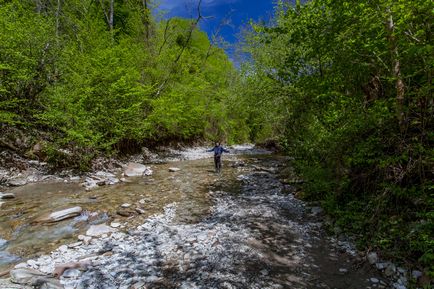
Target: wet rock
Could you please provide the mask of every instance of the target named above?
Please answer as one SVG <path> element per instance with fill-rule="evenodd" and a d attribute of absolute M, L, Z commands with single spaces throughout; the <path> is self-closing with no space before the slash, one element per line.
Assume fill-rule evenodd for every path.
<path fill-rule="evenodd" d="M 370 278 L 370 281 L 375 284 L 378 283 L 379 283 L 380 280 L 376 278 Z"/>
<path fill-rule="evenodd" d="M 0 201 L 0 207 L 5 203 Z"/>
<path fill-rule="evenodd" d="M 136 212 L 130 209 L 119 209 L 121 210 L 117 210 L 116 213 L 121 216 L 125 217 L 129 217 L 134 215 L 135 213 Z"/>
<path fill-rule="evenodd" d="M 126 203 L 125 203 L 120 206 L 123 208 L 129 208 L 131 205 L 132 204 Z"/>
<path fill-rule="evenodd" d="M 108 177 L 108 178 L 104 180 L 106 181 L 104 181 L 106 185 L 114 185 L 119 183 L 121 181 L 118 178 L 114 177 Z"/>
<path fill-rule="evenodd" d="M 100 224 L 98 225 L 93 225 L 86 231 L 86 235 L 88 236 L 95 237 L 114 232 L 118 231 L 117 230 L 111 227 L 104 224 Z"/>
<path fill-rule="evenodd" d="M 77 206 L 78 207 L 74 207 L 55 212 L 45 215 L 41 217 L 36 220 L 38 222 L 46 223 L 57 222 L 66 219 L 78 216 L 82 212 L 82 208 Z"/>
<path fill-rule="evenodd" d="M 15 195 L 12 193 L 4 193 L 0 192 L 0 199 L 11 199 L 15 198 Z"/>
<path fill-rule="evenodd" d="M 343 274 L 348 273 L 348 269 L 344 268 L 340 268 L 339 271 L 339 272 Z"/>
<path fill-rule="evenodd" d="M 137 208 L 135 209 L 138 214 L 144 214 L 145 212 L 146 211 L 141 208 Z"/>
<path fill-rule="evenodd" d="M 86 192 L 87 191 L 94 189 L 98 187 L 98 185 L 97 181 L 91 178 L 87 177 L 85 180 L 85 182 L 81 184 L 85 187 Z"/>
<path fill-rule="evenodd" d="M 373 252 L 372 252 L 368 254 L 367 257 L 368 262 L 372 265 L 376 263 L 377 263 L 378 259 L 378 257 L 377 253 Z"/>
<path fill-rule="evenodd" d="M 170 173 L 171 172 L 176 172 L 180 171 L 180 168 L 172 167 L 168 169 Z"/>
<path fill-rule="evenodd" d="M 145 175 L 147 176 L 152 175 L 153 172 L 152 171 L 150 168 L 150 167 L 137 163 L 128 163 L 128 164 L 124 171 L 124 175 L 128 177 L 141 176 Z"/>
<path fill-rule="evenodd" d="M 11 281 L 14 283 L 26 285 L 30 285 L 34 282 L 35 278 L 45 276 L 45 274 L 39 271 L 33 269 L 25 268 L 17 268 L 19 269 L 14 269 L 10 271 Z"/>
<path fill-rule="evenodd" d="M 379 262 L 380 263 L 376 263 L 375 265 L 378 270 L 384 270 L 387 266 L 388 264 L 387 263 L 383 263 Z"/>
<path fill-rule="evenodd" d="M 140 204 L 144 204 L 149 202 L 152 200 L 149 198 L 144 198 L 140 200 L 139 201 Z"/>

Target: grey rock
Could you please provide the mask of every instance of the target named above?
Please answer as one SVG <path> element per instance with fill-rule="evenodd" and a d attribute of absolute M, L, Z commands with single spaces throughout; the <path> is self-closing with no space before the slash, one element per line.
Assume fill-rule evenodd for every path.
<path fill-rule="evenodd" d="M 68 248 L 75 248 L 83 244 L 83 242 L 79 241 L 80 242 L 76 242 L 74 243 L 68 244 Z"/>
<path fill-rule="evenodd" d="M 11 199 L 15 198 L 15 195 L 12 193 L 1 193 L 0 191 L 0 199 Z"/>
<path fill-rule="evenodd" d="M 114 232 L 118 231 L 117 230 L 111 227 L 104 224 L 100 224 L 98 225 L 93 225 L 86 231 L 86 235 L 88 236 L 95 237 Z"/>
<path fill-rule="evenodd" d="M 34 260 L 30 260 L 32 259 L 28 260 L 27 259 L 27 263 L 30 267 L 34 268 L 38 266 L 38 263 Z M 15 268 L 17 268 L 16 266 Z"/>
<path fill-rule="evenodd" d="M 376 263 L 377 263 L 378 259 L 378 257 L 377 253 L 373 252 L 372 252 L 368 254 L 367 257 L 368 262 L 372 265 Z"/>
<path fill-rule="evenodd" d="M 107 177 L 109 178 L 105 179 L 105 184 L 108 185 L 114 185 L 119 183 L 121 181 L 118 178 L 114 177 Z"/>
<path fill-rule="evenodd" d="M 44 223 L 57 222 L 66 219 L 78 216 L 82 212 L 82 208 L 78 206 L 54 212 L 40 217 L 35 221 Z"/>
<path fill-rule="evenodd" d="M 136 212 L 131 209 L 119 209 L 121 210 L 117 210 L 116 213 L 121 216 L 125 217 L 129 217 L 134 215 L 135 213 Z"/>
<path fill-rule="evenodd" d="M 145 175 L 147 176 L 152 175 L 152 171 L 150 168 L 150 167 L 137 163 L 128 163 L 128 164 L 124 170 L 124 175 L 128 177 L 141 176 Z"/>
<path fill-rule="evenodd" d="M 19 177 L 9 180 L 8 184 L 12 186 L 22 186 L 27 184 L 27 178 Z"/>
<path fill-rule="evenodd" d="M 422 272 L 417 270 L 414 270 L 411 272 L 412 278 L 417 279 L 421 277 L 422 277 L 423 273 Z"/>
<path fill-rule="evenodd" d="M 348 269 L 344 268 L 340 268 L 339 271 L 339 272 L 343 274 L 348 273 Z"/>
<path fill-rule="evenodd" d="M 180 171 L 180 168 L 172 167 L 168 169 L 170 173 L 171 172 L 176 172 Z"/>
<path fill-rule="evenodd" d="M 145 212 L 146 211 L 141 208 L 137 208 L 135 209 L 138 214 L 144 214 Z"/>
<path fill-rule="evenodd" d="M 386 268 L 384 274 L 385 272 L 385 275 L 389 277 L 393 276 L 396 272 L 396 267 L 393 263 L 389 263 Z"/>
<path fill-rule="evenodd" d="M 77 278 L 81 276 L 82 274 L 82 272 L 80 270 L 76 269 L 68 269 L 64 271 L 62 275 L 63 278 Z"/>
<path fill-rule="evenodd" d="M 27 285 L 31 285 L 32 284 L 35 277 L 40 277 L 45 276 L 45 274 L 39 271 L 33 269 L 25 268 L 17 268 L 19 269 L 14 269 L 10 271 L 11 281 L 14 283 Z"/>
<path fill-rule="evenodd" d="M 16 269 L 25 268 L 27 268 L 28 263 L 24 262 L 20 262 L 22 263 L 19 263 L 13 267 Z"/>
<path fill-rule="evenodd" d="M 393 283 L 393 288 L 398 289 L 407 289 L 405 285 L 400 284 L 396 283 Z"/>
<path fill-rule="evenodd" d="M 384 270 L 387 266 L 388 264 L 387 263 L 383 263 L 379 262 L 380 263 L 376 263 L 375 265 L 378 270 Z"/>
<path fill-rule="evenodd" d="M 59 247 L 58 250 L 59 251 L 63 253 L 64 253 L 68 250 L 68 246 L 67 245 L 63 245 Z"/>
<path fill-rule="evenodd" d="M 131 205 L 132 204 L 126 203 L 125 203 L 120 206 L 123 208 L 129 208 Z"/>
<path fill-rule="evenodd" d="M 33 283 L 34 286 L 41 289 L 64 289 L 64 286 L 61 284 L 59 280 L 52 278 L 37 278 Z"/>
<path fill-rule="evenodd" d="M 375 283 L 379 283 L 379 279 L 375 278 L 370 278 L 370 280 L 371 282 L 377 284 Z"/>
<path fill-rule="evenodd" d="M 112 222 L 110 225 L 111 227 L 116 228 L 120 227 L 122 225 L 120 223 L 116 222 Z"/>
<path fill-rule="evenodd" d="M 85 188 L 87 192 L 88 191 L 94 189 L 98 187 L 98 185 L 97 181 L 91 178 L 88 177 L 84 180 L 86 181 L 82 184 Z"/>
<path fill-rule="evenodd" d="M 313 215 L 318 215 L 322 213 L 323 211 L 324 210 L 320 207 L 313 207 L 312 206 L 311 211 Z"/>
<path fill-rule="evenodd" d="M 95 176 L 102 178 L 116 177 L 115 176 L 115 175 L 109 172 L 99 171 L 95 173 Z"/>
<path fill-rule="evenodd" d="M 403 275 L 406 274 L 407 270 L 401 267 L 397 267 L 397 271 L 401 274 Z"/>

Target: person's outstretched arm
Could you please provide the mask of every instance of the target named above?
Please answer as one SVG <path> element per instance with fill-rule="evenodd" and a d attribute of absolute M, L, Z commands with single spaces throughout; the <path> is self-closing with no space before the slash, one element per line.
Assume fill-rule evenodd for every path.
<path fill-rule="evenodd" d="M 214 150 L 214 148 L 213 148 L 209 150 L 206 150 L 206 152 L 213 152 Z"/>

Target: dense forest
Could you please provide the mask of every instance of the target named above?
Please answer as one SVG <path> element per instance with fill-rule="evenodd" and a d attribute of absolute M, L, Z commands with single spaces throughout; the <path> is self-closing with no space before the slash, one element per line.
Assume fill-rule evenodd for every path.
<path fill-rule="evenodd" d="M 188 141 L 202 138 L 211 139 L 223 138 L 232 141 L 246 141 L 245 128 L 238 128 L 242 123 L 239 115 L 232 110 L 237 107 L 230 92 L 237 73 L 225 53 L 198 28 L 199 17 L 193 20 L 176 18 L 155 22 L 147 1 L 90 1 L 4 1 L 0 8 L 1 46 L 0 121 L 8 125 L 31 127 L 51 131 L 51 137 L 45 145 L 47 152 L 55 154 L 56 148 L 65 147 L 84 149 L 88 154 L 97 151 L 109 152 L 131 150 L 144 144 L 171 141 Z"/>
<path fill-rule="evenodd" d="M 294 165 L 306 182 L 303 187 L 306 199 L 321 200 L 326 210 L 335 218 L 340 228 L 356 233 L 361 246 L 380 249 L 405 262 L 418 261 L 434 274 L 434 117 L 433 81 L 434 55 L 432 31 L 434 5 L 432 1 L 342 1 L 314 0 L 301 5 L 299 0 L 295 6 L 278 5 L 273 22 L 267 25 L 262 23 L 253 24 L 250 32 L 246 33 L 244 50 L 252 59 L 244 68 L 241 84 L 249 102 L 261 104 L 253 113 L 255 135 L 278 138 L 289 155 L 295 158 Z"/>
<path fill-rule="evenodd" d="M 272 20 L 252 23 L 242 31 L 237 51 L 242 62 L 237 69 L 218 43 L 199 28 L 203 17 L 199 6 L 197 18 L 191 19 L 156 17 L 155 2 L 147 0 L 56 0 L 2 0 L 0 6 L 0 124 L 5 136 L 17 129 L 31 133 L 33 143 L 43 147 L 44 158 L 54 164 L 85 168 L 88 161 L 99 154 L 131 153 L 142 147 L 174 142 L 190 142 L 200 140 L 223 140 L 229 143 L 274 141 L 280 144 L 284 152 L 294 158 L 293 165 L 304 182 L 301 188 L 305 199 L 320 201 L 341 230 L 355 234 L 361 248 L 381 250 L 388 257 L 415 264 L 434 276 L 434 112 L 433 85 L 434 53 L 432 31 L 434 5 L 432 1 L 420 0 L 339 1 L 315 0 L 290 4 L 285 1 L 277 2 Z M 13 150 L 16 146 L 3 136 L 0 146 Z M 80 156 L 71 160 L 65 148 Z M 37 159 L 30 149 L 22 153 Z"/>

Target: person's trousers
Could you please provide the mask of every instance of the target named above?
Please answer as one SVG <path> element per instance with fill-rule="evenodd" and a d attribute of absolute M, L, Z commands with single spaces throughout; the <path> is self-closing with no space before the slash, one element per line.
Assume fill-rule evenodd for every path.
<path fill-rule="evenodd" d="M 216 155 L 214 156 L 215 168 L 217 172 L 220 172 L 221 168 L 221 155 Z"/>

